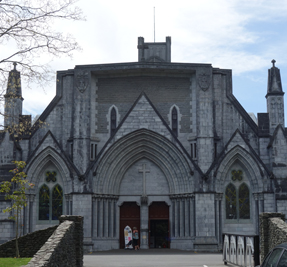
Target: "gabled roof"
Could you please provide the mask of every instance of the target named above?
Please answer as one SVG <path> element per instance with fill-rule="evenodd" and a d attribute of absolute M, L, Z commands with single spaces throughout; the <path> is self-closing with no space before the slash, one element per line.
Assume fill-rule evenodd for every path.
<path fill-rule="evenodd" d="M 280 130 L 281 130 L 283 135 L 284 135 L 284 136 L 286 140 L 286 134 L 285 130 L 281 124 L 278 124 L 274 131 L 273 135 L 271 136 L 270 141 L 267 147 L 267 148 L 271 148 L 273 145 L 273 141 L 274 143 L 275 138 Z"/>
<path fill-rule="evenodd" d="M 34 150 L 29 156 L 26 162 L 28 166 L 35 158 L 36 158 L 39 153 L 43 151 L 46 147 L 43 147 L 43 142 L 49 138 L 53 139 L 54 147 L 52 147 L 63 159 L 66 163 L 72 169 L 76 172 L 79 177 L 80 175 L 80 173 L 75 165 L 68 155 L 66 155 L 66 154 L 56 139 L 50 130 L 49 130 L 42 139 Z"/>
<path fill-rule="evenodd" d="M 236 129 L 236 130 L 231 137 L 227 143 L 224 148 L 215 160 L 209 169 L 206 174 L 209 175 L 214 168 L 219 169 L 217 168 L 221 165 L 220 164 L 224 158 L 228 153 L 230 151 L 235 147 L 238 146 L 242 146 L 243 144 L 247 146 L 245 148 L 243 147 L 244 150 L 252 156 L 259 165 L 261 165 L 268 174 L 269 175 L 271 174 L 267 167 L 256 152 L 252 147 L 249 142 L 244 136 L 239 129 Z M 235 140 L 236 136 L 238 136 L 241 140 L 241 145 L 240 144 L 239 140 Z M 232 145 L 233 140 L 234 141 L 234 145 Z M 259 168 L 260 170 L 261 172 L 261 168 Z M 263 175 L 263 173 L 260 174 Z"/>

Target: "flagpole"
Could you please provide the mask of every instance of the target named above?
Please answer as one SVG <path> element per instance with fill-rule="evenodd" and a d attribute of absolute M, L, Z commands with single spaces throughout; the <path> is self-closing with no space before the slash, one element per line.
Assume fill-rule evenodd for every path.
<path fill-rule="evenodd" d="M 154 8 L 154 43 L 155 41 L 155 6 Z"/>

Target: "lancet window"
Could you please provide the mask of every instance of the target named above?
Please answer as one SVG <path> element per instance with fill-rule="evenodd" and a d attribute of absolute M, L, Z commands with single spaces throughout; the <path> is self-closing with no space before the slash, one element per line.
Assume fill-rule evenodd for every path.
<path fill-rule="evenodd" d="M 117 125 L 117 114 L 115 108 L 113 107 L 110 114 L 110 132 L 111 136 L 115 133 Z"/>
<path fill-rule="evenodd" d="M 225 190 L 225 195 L 226 215 L 226 219 L 234 219 L 238 220 L 245 219 L 250 219 L 250 191 L 248 186 L 244 181 L 243 176 L 243 172 L 240 170 L 233 170 L 231 173 L 231 181 L 227 186 Z"/>
<path fill-rule="evenodd" d="M 42 185 L 39 190 L 39 204 L 38 215 L 39 213 L 38 219 L 41 220 L 49 221 L 58 220 L 59 218 L 63 213 L 63 190 L 62 188 L 57 182 L 56 176 L 56 172 L 53 172 L 47 171 L 46 174 L 45 184 Z"/>
<path fill-rule="evenodd" d="M 174 107 L 173 106 L 172 113 L 172 130 L 175 135 L 178 136 L 178 113 L 176 108 Z"/>

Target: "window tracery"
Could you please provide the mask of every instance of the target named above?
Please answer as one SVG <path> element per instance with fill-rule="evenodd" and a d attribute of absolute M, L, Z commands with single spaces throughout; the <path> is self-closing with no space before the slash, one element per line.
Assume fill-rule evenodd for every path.
<path fill-rule="evenodd" d="M 57 180 L 56 175 L 58 174 L 54 171 L 52 172 L 47 170 L 45 179 L 46 183 L 41 186 L 39 190 L 39 200 L 38 219 L 41 220 L 49 221 L 54 220 L 58 220 L 59 218 L 63 213 L 63 190 L 61 186 L 57 183 L 56 185 Z"/>
<path fill-rule="evenodd" d="M 244 181 L 243 173 L 242 170 L 232 170 L 231 173 L 231 182 L 226 186 L 225 193 L 225 203 L 226 215 L 226 219 L 234 219 L 238 220 L 245 219 L 250 219 L 250 191 L 248 186 Z"/>

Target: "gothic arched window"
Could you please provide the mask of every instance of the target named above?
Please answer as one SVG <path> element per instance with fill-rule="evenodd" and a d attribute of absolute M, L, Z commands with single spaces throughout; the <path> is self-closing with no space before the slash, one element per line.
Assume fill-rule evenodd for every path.
<path fill-rule="evenodd" d="M 110 132 L 111 136 L 114 134 L 117 126 L 117 116 L 115 108 L 113 107 L 110 114 Z"/>
<path fill-rule="evenodd" d="M 232 176 L 231 178 L 232 182 L 227 185 L 225 192 L 225 197 L 226 219 L 250 219 L 250 192 L 248 187 L 246 183 L 242 182 L 243 178 L 243 175 L 241 170 L 235 171 L 234 169 L 232 172 Z"/>
<path fill-rule="evenodd" d="M 39 192 L 39 220 L 49 220 L 50 204 L 50 191 L 47 185 L 44 184 L 40 189 Z"/>
<path fill-rule="evenodd" d="M 63 211 L 63 191 L 60 185 L 57 184 L 54 188 L 52 192 L 52 220 L 58 220 L 58 218 L 62 215 Z"/>
<path fill-rule="evenodd" d="M 53 172 L 47 171 L 46 174 L 45 184 L 40 187 L 39 192 L 39 217 L 38 215 L 39 220 L 45 220 L 47 221 L 58 220 L 59 218 L 63 213 L 63 190 L 61 186 L 57 183 L 57 174 L 54 170 Z"/>
<path fill-rule="evenodd" d="M 248 186 L 244 183 L 240 185 L 239 190 L 239 195 L 238 199 L 239 203 L 239 218 L 242 219 L 250 219 L 250 203 L 249 190 Z"/>
<path fill-rule="evenodd" d="M 225 194 L 226 202 L 226 219 L 237 219 L 236 204 L 236 189 L 234 185 L 230 183 L 226 188 Z"/>
<path fill-rule="evenodd" d="M 178 137 L 178 113 L 176 108 L 174 107 L 173 106 L 172 113 L 172 130 L 176 137 L 177 135 Z"/>

